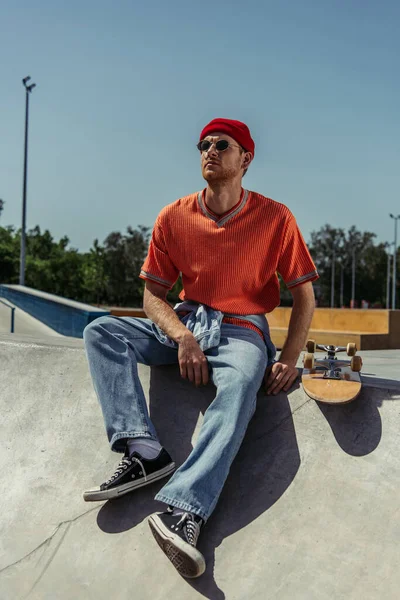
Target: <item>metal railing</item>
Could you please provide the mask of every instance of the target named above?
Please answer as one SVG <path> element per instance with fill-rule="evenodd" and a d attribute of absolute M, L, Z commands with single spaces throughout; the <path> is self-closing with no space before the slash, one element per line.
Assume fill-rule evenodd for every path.
<path fill-rule="evenodd" d="M 0 303 L 4 304 L 6 306 L 11 309 L 11 333 L 14 333 L 15 314 L 15 307 L 11 306 L 5 301 L 0 299 Z"/>

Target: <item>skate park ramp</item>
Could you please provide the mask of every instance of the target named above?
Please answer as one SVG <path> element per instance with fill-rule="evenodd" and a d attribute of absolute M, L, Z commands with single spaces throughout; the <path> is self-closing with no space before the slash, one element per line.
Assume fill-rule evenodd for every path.
<path fill-rule="evenodd" d="M 164 506 L 152 500 L 162 481 L 107 503 L 84 503 L 82 491 L 107 479 L 120 457 L 109 450 L 99 406 L 92 387 L 82 340 L 62 337 L 44 338 L 5 334 L 0 336 L 1 418 L 0 422 L 2 491 L 0 498 L 0 600 L 100 600 L 112 598 L 119 600 L 186 600 L 197 599 L 264 600 L 399 599 L 398 541 L 400 537 L 399 495 L 400 465 L 398 458 L 400 397 L 399 366 L 400 350 L 364 352 L 364 391 L 354 403 L 345 406 L 325 407 L 307 398 L 298 383 L 290 393 L 269 398 L 259 392 L 258 407 L 233 466 L 217 508 L 203 530 L 198 545 L 208 564 L 205 574 L 197 580 L 182 579 L 154 541 L 147 523 L 147 517 Z M 195 440 L 205 410 L 216 392 L 212 384 L 198 389 L 180 377 L 176 366 L 151 368 L 141 367 L 139 372 L 159 436 L 178 464 L 186 458 Z"/>
<path fill-rule="evenodd" d="M 41 337 L 53 336 L 58 337 L 65 337 L 56 331 L 17 306 L 13 303 L 11 301 L 0 298 L 0 334 L 11 332 L 11 309 L 14 308 L 14 332 L 17 334 L 24 334 L 32 336 Z"/>

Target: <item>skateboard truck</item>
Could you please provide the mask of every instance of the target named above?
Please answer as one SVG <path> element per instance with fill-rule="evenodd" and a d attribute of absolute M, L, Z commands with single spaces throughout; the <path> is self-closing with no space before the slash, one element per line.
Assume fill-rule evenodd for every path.
<path fill-rule="evenodd" d="M 306 394 L 313 399 L 330 404 L 341 404 L 350 402 L 357 397 L 361 389 L 361 381 L 359 373 L 362 367 L 362 359 L 357 354 L 356 343 L 348 343 L 346 347 L 333 345 L 317 345 L 314 340 L 308 340 L 306 346 L 307 351 L 304 356 L 303 364 L 302 383 Z M 343 361 L 335 355 L 340 352 L 346 352 L 349 359 Z M 317 349 L 327 353 L 323 359 L 316 358 L 315 353 Z"/>
<path fill-rule="evenodd" d="M 347 347 L 328 345 L 319 345 L 319 344 L 315 347 L 321 350 L 326 350 L 327 354 L 326 360 L 334 360 L 337 352 L 343 352 L 347 351 Z"/>
<path fill-rule="evenodd" d="M 323 379 L 332 379 L 339 380 L 341 379 L 340 374 L 340 369 L 338 369 L 336 365 L 336 368 L 333 363 L 329 361 L 329 363 L 327 367 L 315 367 L 315 371 L 321 370 L 319 371 L 324 371 Z"/>
<path fill-rule="evenodd" d="M 332 345 L 317 345 L 317 349 L 324 350 L 327 352 L 327 356 L 325 357 L 324 362 L 326 361 L 328 364 L 324 366 L 316 367 L 316 370 L 324 371 L 323 379 L 329 379 L 340 380 L 340 368 L 338 368 L 336 356 L 336 352 L 346 351 L 348 349 L 344 347 L 339 347 Z"/>
<path fill-rule="evenodd" d="M 304 367 L 316 371 L 324 371 L 324 379 L 341 379 L 340 373 L 343 367 L 350 366 L 352 371 L 360 371 L 362 364 L 361 357 L 356 356 L 357 349 L 355 343 L 350 343 L 346 346 L 324 345 L 316 344 L 314 340 L 307 340 L 307 352 L 304 357 Z M 314 359 L 314 354 L 317 349 L 325 351 L 326 355 L 324 359 Z M 335 356 L 340 352 L 345 352 L 352 360 L 340 360 Z"/>

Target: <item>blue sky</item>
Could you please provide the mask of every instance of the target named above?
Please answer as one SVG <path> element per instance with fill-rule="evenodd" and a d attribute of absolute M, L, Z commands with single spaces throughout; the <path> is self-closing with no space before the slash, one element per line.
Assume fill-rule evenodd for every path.
<path fill-rule="evenodd" d="M 24 114 L 25 98 L 21 78 L 29 74 L 37 85 L 31 96 L 27 225 L 50 229 L 56 240 L 67 234 L 73 247 L 87 252 L 96 237 L 102 242 L 109 232 L 143 224 L 151 227 L 162 206 L 203 187 L 196 144 L 201 127 L 214 117 L 235 118 L 247 122 L 256 142 L 256 157 L 244 181 L 245 186 L 286 204 L 294 213 L 307 241 L 311 232 L 327 223 L 346 229 L 354 224 L 361 230 L 375 231 L 378 241 L 393 241 L 393 222 L 387 213 L 400 213 L 400 38 L 398 31 L 400 4 L 394 1 L 351 0 L 215 1 L 190 2 L 178 0 L 137 2 L 131 1 L 7 1 L 0 5 L 0 196 L 6 203 L 0 224 L 21 226 Z"/>

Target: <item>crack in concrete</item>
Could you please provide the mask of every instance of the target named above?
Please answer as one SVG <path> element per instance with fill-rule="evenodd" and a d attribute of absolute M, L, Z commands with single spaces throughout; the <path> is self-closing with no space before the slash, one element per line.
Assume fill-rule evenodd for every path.
<path fill-rule="evenodd" d="M 294 414 L 306 405 L 312 402 L 311 398 L 307 398 L 302 404 L 295 409 L 291 411 L 277 423 L 269 429 L 268 429 L 259 435 L 249 440 L 243 442 L 241 447 L 245 447 L 249 444 L 252 444 L 273 433 L 278 429 L 287 421 L 292 418 Z"/>
<path fill-rule="evenodd" d="M 72 519 L 60 522 L 53 533 L 29 553 L 16 561 L 0 570 L 0 575 L 5 571 L 15 566 L 24 561 L 45 545 L 49 545 L 51 541 L 63 525 L 67 525 L 59 543 L 57 545 L 54 551 L 46 563 L 40 574 L 34 582 L 31 588 L 25 597 L 27 599 L 45 574 L 54 559 L 68 532 L 72 523 L 73 523 L 81 518 L 97 509 L 97 507 L 94 507 Z M 281 427 L 288 419 L 292 418 L 295 413 L 301 409 L 307 404 L 311 402 L 311 398 L 307 398 L 302 404 L 292 411 L 274 426 L 257 438 L 257 440 L 266 435 L 269 435 Z"/>
<path fill-rule="evenodd" d="M 54 532 L 47 538 L 42 542 L 35 548 L 26 555 L 22 557 L 13 563 L 4 567 L 0 571 L 0 575 L 7 570 L 17 565 L 27 559 L 41 548 L 46 545 L 48 545 L 63 525 L 68 525 L 65 531 L 68 531 L 70 525 L 79 519 L 92 512 L 98 508 L 97 506 L 83 513 L 72 519 L 60 522 L 56 527 Z M 61 538 L 64 539 L 65 535 Z"/>
<path fill-rule="evenodd" d="M 311 398 L 307 398 L 302 404 L 292 411 L 292 409 L 289 414 L 281 419 L 277 424 L 266 431 L 260 436 L 256 439 L 256 440 L 260 439 L 266 435 L 268 435 L 274 432 L 281 427 L 282 424 L 284 423 L 293 416 L 293 415 L 307 404 L 311 402 Z"/>
<path fill-rule="evenodd" d="M 54 550 L 52 554 L 44 566 L 43 570 L 36 579 L 28 592 L 25 597 L 26 600 L 33 591 L 36 586 L 40 581 L 46 572 L 53 560 L 65 538 L 65 537 L 69 530 L 71 526 L 72 522 L 69 522 L 65 529 L 61 539 Z M 57 532 L 61 528 L 61 524 L 57 527 Z"/>

